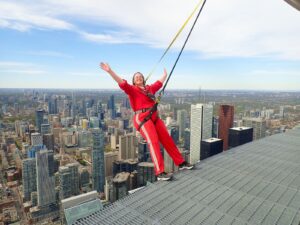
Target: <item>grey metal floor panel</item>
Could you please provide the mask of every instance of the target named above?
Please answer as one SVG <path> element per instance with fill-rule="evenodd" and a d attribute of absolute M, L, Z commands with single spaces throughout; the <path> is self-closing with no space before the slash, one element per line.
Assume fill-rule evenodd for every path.
<path fill-rule="evenodd" d="M 270 225 L 299 225 L 300 217 L 300 130 L 293 130 L 286 133 L 272 136 L 234 148 L 202 161 L 192 171 L 182 171 L 176 174 L 174 180 L 170 182 L 156 182 L 118 201 L 98 212 L 79 220 L 74 224 L 148 224 L 155 225 L 174 224 L 181 225 L 185 224 L 218 225 L 253 225 L 257 224 Z"/>

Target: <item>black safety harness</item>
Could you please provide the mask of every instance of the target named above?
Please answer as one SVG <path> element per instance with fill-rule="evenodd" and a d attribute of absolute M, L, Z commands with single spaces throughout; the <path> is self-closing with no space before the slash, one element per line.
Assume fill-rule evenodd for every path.
<path fill-rule="evenodd" d="M 140 89 L 142 93 L 146 95 L 149 98 L 154 101 L 155 101 L 155 104 L 150 108 L 146 108 L 139 110 L 135 111 L 135 114 L 142 113 L 149 111 L 149 113 L 143 120 L 139 125 L 138 130 L 137 128 L 138 132 L 142 126 L 150 119 L 155 111 L 157 111 L 157 107 L 158 103 L 157 102 L 157 98 L 151 93 L 147 90 L 145 89 Z"/>

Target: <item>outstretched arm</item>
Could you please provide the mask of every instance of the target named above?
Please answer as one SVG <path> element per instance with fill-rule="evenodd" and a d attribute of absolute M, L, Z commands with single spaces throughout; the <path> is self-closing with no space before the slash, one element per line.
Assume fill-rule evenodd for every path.
<path fill-rule="evenodd" d="M 163 85 L 163 84 L 165 81 L 167 77 L 167 72 L 165 68 L 164 71 L 164 72 L 161 78 L 156 82 L 151 85 L 150 84 L 151 91 L 153 94 L 157 92 Z"/>
<path fill-rule="evenodd" d="M 110 67 L 108 63 L 105 63 L 101 62 L 100 65 L 101 69 L 103 69 L 105 71 L 119 84 L 123 82 L 122 78 L 117 75 Z"/>
<path fill-rule="evenodd" d="M 167 77 L 167 72 L 165 68 L 164 71 L 164 72 L 162 76 L 159 80 L 161 83 L 164 83 Z"/>

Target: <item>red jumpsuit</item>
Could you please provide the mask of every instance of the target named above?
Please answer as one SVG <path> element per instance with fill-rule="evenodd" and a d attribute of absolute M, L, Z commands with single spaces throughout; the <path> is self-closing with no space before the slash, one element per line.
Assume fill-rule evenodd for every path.
<path fill-rule="evenodd" d="M 161 143 L 176 165 L 181 164 L 184 160 L 173 140 L 169 134 L 164 123 L 159 117 L 157 110 L 145 124 L 140 128 L 140 132 L 143 137 L 147 142 L 150 150 L 150 154 L 154 165 L 156 176 L 164 171 L 164 161 L 162 155 L 160 151 L 160 147 L 159 142 Z M 155 103 L 155 101 L 148 97 L 139 87 L 132 85 L 128 84 L 126 80 L 123 80 L 123 82 L 119 84 L 120 88 L 128 95 L 132 109 L 136 111 L 147 108 L 151 108 Z M 135 114 L 133 119 L 135 128 L 138 129 L 139 125 L 143 120 L 149 113 L 149 110 L 143 113 Z M 162 87 L 162 83 L 160 81 L 156 81 L 154 84 L 145 86 L 145 89 L 153 95 Z"/>

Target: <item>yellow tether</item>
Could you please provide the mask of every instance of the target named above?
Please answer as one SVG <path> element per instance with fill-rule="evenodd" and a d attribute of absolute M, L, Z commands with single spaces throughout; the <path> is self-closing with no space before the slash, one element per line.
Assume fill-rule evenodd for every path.
<path fill-rule="evenodd" d="M 175 41 L 185 27 L 189 21 L 193 16 L 199 7 L 201 5 L 202 5 L 204 0 L 200 0 L 198 4 L 196 6 L 193 11 L 181 27 L 171 42 L 168 47 L 158 61 L 152 69 L 148 76 L 146 77 L 145 81 L 147 81 L 153 73 L 157 67 L 158 65 L 162 60 Z"/>

